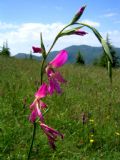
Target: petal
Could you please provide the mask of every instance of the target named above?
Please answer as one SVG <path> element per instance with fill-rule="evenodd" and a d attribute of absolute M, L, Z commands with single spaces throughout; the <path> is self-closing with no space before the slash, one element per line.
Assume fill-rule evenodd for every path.
<path fill-rule="evenodd" d="M 65 83 L 68 82 L 64 79 L 63 79 L 62 75 L 58 72 L 56 72 L 54 77 L 60 82 L 63 83 Z"/>
<path fill-rule="evenodd" d="M 42 114 L 38 106 L 36 108 L 37 115 L 40 119 L 41 122 L 44 122 L 44 119 Z"/>
<path fill-rule="evenodd" d="M 30 109 L 34 109 L 34 108 L 36 105 L 36 98 L 30 106 Z"/>
<path fill-rule="evenodd" d="M 47 88 L 47 84 L 43 83 L 35 94 L 35 97 L 38 98 L 42 98 L 46 96 L 48 91 Z"/>
<path fill-rule="evenodd" d="M 31 114 L 29 118 L 29 119 L 33 124 L 35 122 L 37 115 L 36 109 L 34 109 Z"/>
<path fill-rule="evenodd" d="M 47 106 L 44 102 L 40 100 L 39 103 L 42 108 L 46 108 Z"/>
<path fill-rule="evenodd" d="M 86 6 L 82 6 L 79 11 L 78 14 L 82 14 L 83 13 Z"/>
<path fill-rule="evenodd" d="M 83 36 L 87 34 L 87 32 L 79 30 L 77 30 L 73 33 L 77 35 Z"/>
<path fill-rule="evenodd" d="M 49 64 L 56 68 L 59 67 L 60 67 L 66 62 L 68 58 L 68 54 L 66 50 L 61 50 L 63 51 L 60 51 L 57 55 Z"/>
<path fill-rule="evenodd" d="M 58 94 L 62 93 L 60 86 L 56 79 L 53 79 L 54 87 L 57 93 L 60 93 Z"/>
<path fill-rule="evenodd" d="M 49 77 L 53 74 L 56 72 L 52 69 L 54 68 L 49 67 L 51 66 L 49 64 L 46 68 L 46 72 L 48 77 Z"/>
<path fill-rule="evenodd" d="M 48 137 L 48 140 L 49 144 L 53 150 L 56 150 L 56 146 L 54 140 L 52 140 L 52 139 Z"/>
<path fill-rule="evenodd" d="M 40 123 L 40 125 L 42 128 L 43 129 L 47 132 L 52 133 L 50 134 L 55 134 L 61 136 L 62 140 L 63 138 L 63 134 L 62 134 L 53 128 L 49 127 L 49 126 L 43 123 Z"/>
<path fill-rule="evenodd" d="M 34 102 L 30 105 L 30 109 L 33 109 L 35 105 L 35 102 Z"/>
<path fill-rule="evenodd" d="M 48 91 L 51 96 L 53 94 L 55 89 L 53 80 L 51 78 L 49 81 Z"/>

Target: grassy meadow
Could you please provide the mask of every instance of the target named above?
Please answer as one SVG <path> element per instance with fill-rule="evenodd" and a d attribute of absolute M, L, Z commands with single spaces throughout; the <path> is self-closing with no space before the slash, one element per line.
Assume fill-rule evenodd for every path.
<path fill-rule="evenodd" d="M 48 97 L 44 100 L 48 105 L 49 110 L 45 116 L 46 124 L 56 129 L 65 135 L 63 140 L 60 139 L 56 142 L 57 148 L 55 152 L 49 147 L 46 136 L 38 125 L 31 158 L 31 160 L 120 160 L 120 69 L 113 70 L 113 83 L 111 87 L 106 69 L 96 67 L 88 66 L 70 65 L 68 64 L 59 69 L 64 77 L 69 82 L 65 85 L 62 85 L 63 93 L 61 96 L 56 94 L 52 97 Z M 33 126 L 28 120 L 30 112 L 29 106 L 34 99 L 34 93 L 40 85 L 40 62 L 29 60 L 21 60 L 3 57 L 0 56 L 0 160 L 26 160 L 32 136 Z"/>

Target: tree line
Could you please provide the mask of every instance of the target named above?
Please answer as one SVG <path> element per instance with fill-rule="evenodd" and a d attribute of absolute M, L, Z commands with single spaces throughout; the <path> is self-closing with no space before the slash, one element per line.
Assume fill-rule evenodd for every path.
<path fill-rule="evenodd" d="M 107 33 L 106 41 L 110 50 L 111 56 L 112 54 L 113 61 L 112 66 L 113 68 L 120 67 L 120 58 L 118 57 L 116 52 L 113 46 L 110 41 L 109 36 Z M 98 58 L 97 58 L 93 61 L 93 65 L 96 66 L 107 67 L 107 58 L 105 53 L 103 52 L 101 56 Z M 8 42 L 6 40 L 5 44 L 4 42 L 2 47 L 0 47 L 0 55 L 8 57 L 10 57 L 10 50 L 8 46 Z M 85 65 L 85 61 L 80 51 L 80 49 L 77 54 L 76 61 L 75 63 L 81 65 Z M 30 52 L 30 59 L 32 59 L 32 52 Z"/>
<path fill-rule="evenodd" d="M 116 52 L 113 46 L 110 41 L 109 36 L 107 33 L 106 41 L 108 45 L 110 52 L 112 56 L 113 61 L 112 66 L 113 68 L 120 67 L 120 58 L 118 57 Z M 107 58 L 105 53 L 103 52 L 101 56 L 98 58 L 97 58 L 93 61 L 93 65 L 96 66 L 107 67 Z M 76 59 L 76 64 L 84 65 L 85 63 L 85 61 L 81 53 L 80 54 L 80 50 L 79 49 Z"/>
<path fill-rule="evenodd" d="M 8 42 L 6 40 L 5 44 L 4 42 L 2 47 L 0 47 L 0 55 L 1 55 L 5 56 L 10 57 L 10 50 L 8 46 Z"/>

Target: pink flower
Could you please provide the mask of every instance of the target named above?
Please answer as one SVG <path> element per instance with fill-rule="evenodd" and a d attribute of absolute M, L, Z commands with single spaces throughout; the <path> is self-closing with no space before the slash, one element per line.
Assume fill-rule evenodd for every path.
<path fill-rule="evenodd" d="M 35 97 L 38 99 L 46 97 L 48 91 L 47 90 L 47 84 L 45 83 L 43 83 L 35 94 Z"/>
<path fill-rule="evenodd" d="M 55 90 L 57 93 L 61 93 L 62 92 L 60 87 L 60 83 L 64 83 L 66 82 L 60 73 L 54 70 L 54 68 L 57 68 L 62 66 L 63 65 L 64 65 L 68 58 L 68 54 L 67 51 L 63 50 L 61 51 L 60 51 L 56 57 L 50 62 L 46 68 L 46 72 L 48 77 L 49 82 L 48 89 L 49 94 L 52 95 L 54 92 Z"/>
<path fill-rule="evenodd" d="M 83 36 L 87 34 L 87 32 L 79 30 L 77 30 L 73 33 L 77 35 Z"/>
<path fill-rule="evenodd" d="M 39 104 L 37 101 L 34 105 L 34 107 L 30 115 L 29 119 L 33 124 L 38 116 L 38 118 L 39 118 L 41 122 L 44 122 L 44 118 L 43 117 L 40 109 Z"/>
<path fill-rule="evenodd" d="M 42 49 L 41 48 L 32 46 L 33 52 L 36 53 L 41 53 L 42 51 Z"/>
<path fill-rule="evenodd" d="M 46 83 L 43 83 L 35 94 L 35 98 L 34 102 L 30 105 L 30 109 L 34 108 L 34 107 L 36 104 L 36 102 L 40 104 L 38 105 L 42 108 L 45 108 L 46 106 L 46 104 L 40 99 L 46 97 L 48 92 L 48 87 Z"/>
<path fill-rule="evenodd" d="M 36 101 L 39 105 L 41 109 L 47 108 L 45 107 L 47 106 L 40 98 L 38 101 L 37 97 L 30 106 L 31 111 L 35 106 L 36 105 Z"/>
<path fill-rule="evenodd" d="M 58 91 L 56 92 L 60 94 L 61 93 L 62 93 L 60 86 L 57 80 L 51 77 L 50 79 L 49 77 L 49 82 L 48 91 L 51 96 L 54 92 L 54 91 Z"/>
<path fill-rule="evenodd" d="M 48 139 L 48 141 L 50 145 L 53 149 L 56 149 L 55 142 L 56 141 L 58 136 L 62 137 L 60 138 L 63 139 L 63 134 L 62 134 L 54 129 L 48 126 L 43 123 L 40 123 L 41 128 L 44 132 L 46 135 Z"/>
<path fill-rule="evenodd" d="M 43 98 L 47 95 L 48 92 L 47 85 L 48 84 L 43 83 L 35 94 L 35 100 L 33 102 L 30 106 L 30 108 L 32 111 L 30 116 L 29 119 L 32 123 L 35 122 L 35 121 L 37 117 L 41 120 L 40 121 L 44 122 L 44 121 L 41 110 L 42 109 L 46 107 L 46 104 L 40 99 Z"/>
<path fill-rule="evenodd" d="M 61 50 L 63 51 L 60 51 L 54 59 L 49 63 L 52 67 L 57 68 L 62 66 L 63 65 L 64 65 L 68 58 L 68 54 L 66 50 Z"/>

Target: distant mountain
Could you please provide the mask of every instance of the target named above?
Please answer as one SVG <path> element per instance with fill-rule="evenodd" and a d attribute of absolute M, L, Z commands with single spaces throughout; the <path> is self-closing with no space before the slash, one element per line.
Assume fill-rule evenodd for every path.
<path fill-rule="evenodd" d="M 74 45 L 66 48 L 64 49 L 68 51 L 68 63 L 75 63 L 78 51 L 80 51 L 84 59 L 86 64 L 91 64 L 94 60 L 95 58 L 99 58 L 103 51 L 102 47 L 94 47 L 86 45 L 80 45 L 78 46 Z M 51 61 L 57 54 L 60 51 L 54 51 L 50 53 L 47 59 L 47 61 Z M 27 59 L 31 56 L 29 55 L 24 53 L 20 53 L 14 56 L 17 58 L 25 58 Z M 40 60 L 42 60 L 42 57 L 38 56 L 40 57 L 33 55 L 32 54 L 33 59 Z M 120 48 L 114 48 L 118 56 L 120 57 Z"/>
<path fill-rule="evenodd" d="M 20 59 L 29 59 L 30 57 L 30 55 L 25 53 L 19 53 L 17 54 L 13 57 Z M 38 56 L 32 55 L 32 58 L 38 60 L 42 60 L 42 57 Z"/>

